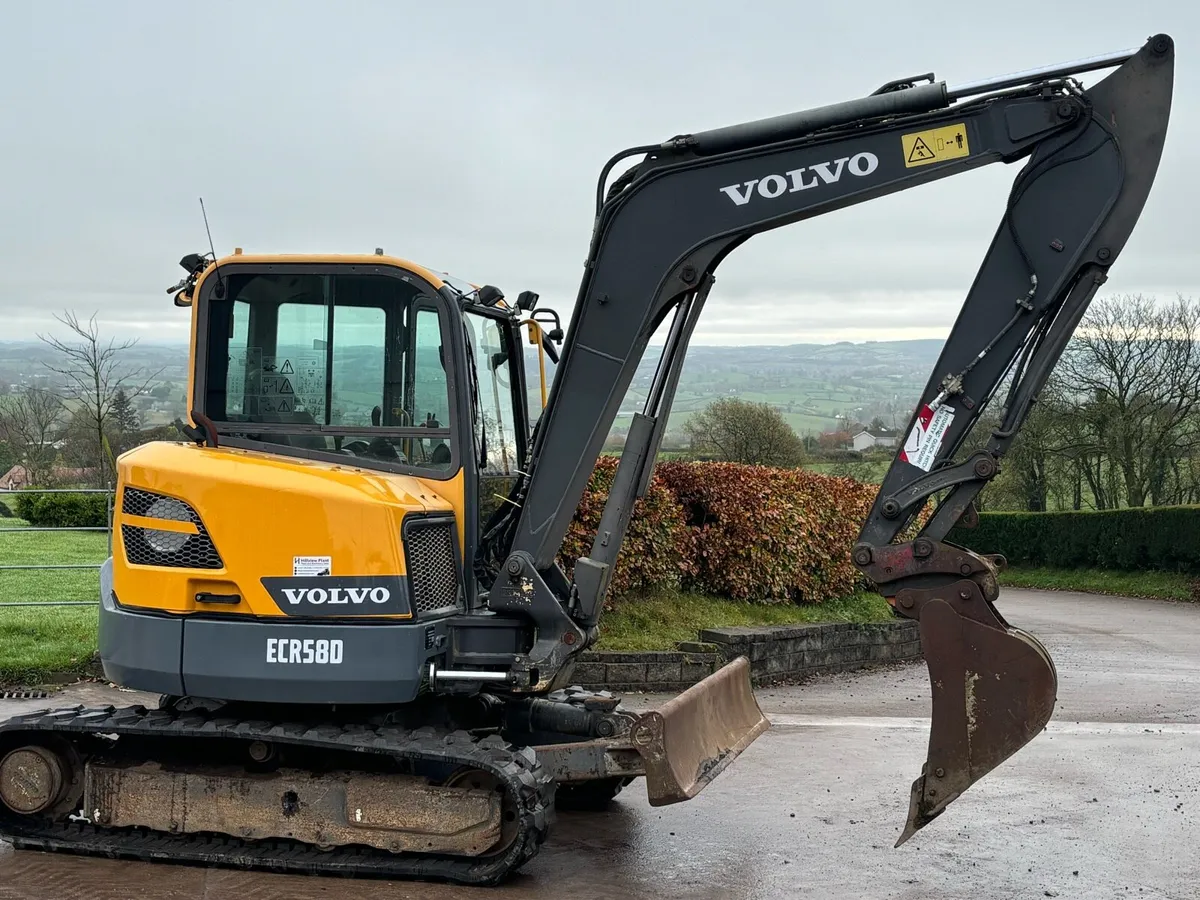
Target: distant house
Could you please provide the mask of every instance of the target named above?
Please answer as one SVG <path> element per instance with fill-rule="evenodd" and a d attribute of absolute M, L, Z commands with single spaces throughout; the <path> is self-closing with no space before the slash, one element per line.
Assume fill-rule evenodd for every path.
<path fill-rule="evenodd" d="M 877 447 L 892 448 L 898 444 L 898 433 L 885 429 L 878 429 L 866 428 L 853 435 L 852 446 L 855 451 L 860 452 Z"/>
<path fill-rule="evenodd" d="M 24 466 L 19 465 L 15 465 L 0 478 L 0 490 L 15 490 L 28 486 L 29 480 L 28 473 Z"/>

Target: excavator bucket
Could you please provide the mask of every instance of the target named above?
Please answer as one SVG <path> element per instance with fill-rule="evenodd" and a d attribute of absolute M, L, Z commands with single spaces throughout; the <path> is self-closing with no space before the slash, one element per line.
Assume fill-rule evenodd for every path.
<path fill-rule="evenodd" d="M 647 795 L 651 806 L 662 806 L 693 798 L 771 725 L 760 709 L 752 689 L 749 659 L 739 657 L 655 710 L 642 715 L 631 731 L 632 742 L 644 763 Z"/>
<path fill-rule="evenodd" d="M 954 600 L 930 599 L 919 606 L 920 634 L 932 688 L 932 718 L 927 758 L 921 774 L 913 783 L 907 824 L 895 846 L 903 843 L 942 812 L 969 787 L 1010 757 L 1042 731 L 1051 717 L 1056 699 L 1057 681 L 1055 666 L 1042 644 L 1030 634 L 1008 625 L 972 582 L 963 581 L 955 588 Z"/>

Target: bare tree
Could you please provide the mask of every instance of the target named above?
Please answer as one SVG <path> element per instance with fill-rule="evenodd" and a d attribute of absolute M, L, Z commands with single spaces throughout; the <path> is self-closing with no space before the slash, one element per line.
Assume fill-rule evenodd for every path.
<path fill-rule="evenodd" d="M 51 390 L 31 388 L 21 393 L 7 396 L 0 405 L 0 433 L 15 451 L 17 462 L 25 468 L 30 484 L 44 487 L 50 484 L 57 452 L 53 445 L 64 418 L 63 399 Z"/>
<path fill-rule="evenodd" d="M 1106 455 L 1119 475 L 1128 506 L 1142 506 L 1163 492 L 1166 475 L 1181 458 L 1189 456 L 1200 446 L 1200 430 L 1197 426 L 1200 403 L 1200 305 L 1180 297 L 1171 304 L 1158 305 L 1151 299 L 1139 295 L 1103 299 L 1093 304 L 1077 335 L 1060 360 L 1059 369 L 1077 399 L 1077 439 L 1085 474 L 1099 498 L 1108 485 L 1102 459 Z"/>
<path fill-rule="evenodd" d="M 42 341 L 62 355 L 63 361 L 57 365 L 46 363 L 47 367 L 65 379 L 67 398 L 80 406 L 79 412 L 86 421 L 89 433 L 87 455 L 95 467 L 97 486 L 111 487 L 114 471 L 114 456 L 107 436 L 117 397 L 122 391 L 136 395 L 146 388 L 162 370 L 146 375 L 140 367 L 121 366 L 120 354 L 137 344 L 136 339 L 116 343 L 111 337 L 106 344 L 102 343 L 95 315 L 84 325 L 72 311 L 56 319 L 70 329 L 80 340 L 76 343 L 69 343 L 58 338 L 38 335 Z"/>

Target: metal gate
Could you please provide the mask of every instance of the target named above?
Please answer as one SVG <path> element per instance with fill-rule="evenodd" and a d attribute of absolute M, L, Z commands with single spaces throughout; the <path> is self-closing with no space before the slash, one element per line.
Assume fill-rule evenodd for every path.
<path fill-rule="evenodd" d="M 106 494 L 106 526 L 38 526 L 28 525 L 9 527 L 5 523 L 10 519 L 0 519 L 0 610 L 11 607 L 92 606 L 99 602 L 99 571 L 104 559 L 99 559 L 95 562 L 42 564 L 9 562 L 13 557 L 11 546 L 6 548 L 6 543 L 10 543 L 12 535 L 39 532 L 59 533 L 70 532 L 105 532 L 107 536 L 107 555 L 111 555 L 113 508 L 115 491 L 111 489 L 83 488 L 59 488 L 53 489 L 24 488 L 16 490 L 0 490 L 0 502 L 13 499 L 20 495 L 39 495 L 56 494 L 89 495 Z M 91 600 L 67 600 L 60 597 L 50 597 L 34 600 L 9 600 L 5 579 L 12 573 L 20 571 L 61 571 L 65 570 L 93 570 L 96 574 L 96 587 Z"/>

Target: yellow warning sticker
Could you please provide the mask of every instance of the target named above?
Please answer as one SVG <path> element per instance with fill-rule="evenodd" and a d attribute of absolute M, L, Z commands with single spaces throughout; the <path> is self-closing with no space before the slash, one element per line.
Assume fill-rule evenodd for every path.
<path fill-rule="evenodd" d="M 970 152 L 965 122 L 933 129 L 902 135 L 902 146 L 906 167 L 913 167 L 968 156 Z"/>

